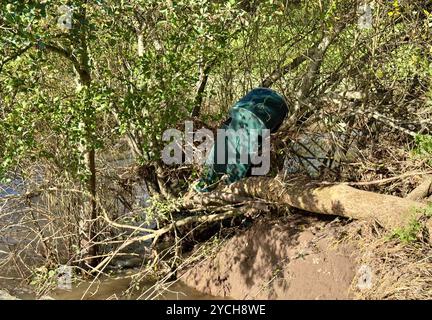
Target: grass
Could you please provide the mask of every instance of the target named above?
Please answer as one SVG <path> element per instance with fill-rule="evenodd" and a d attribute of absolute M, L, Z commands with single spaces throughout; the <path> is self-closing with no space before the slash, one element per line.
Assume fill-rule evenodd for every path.
<path fill-rule="evenodd" d="M 432 217 L 432 204 L 429 204 L 425 210 L 420 218 L 415 218 L 419 216 L 418 214 L 414 214 L 407 226 L 395 229 L 387 239 L 396 239 L 405 244 L 410 244 L 416 242 L 419 238 L 420 233 L 425 227 L 422 221 L 422 216 L 426 219 Z"/>
<path fill-rule="evenodd" d="M 406 227 L 398 228 L 394 230 L 390 236 L 390 239 L 397 239 L 403 243 L 407 244 L 415 242 L 418 238 L 418 234 L 422 229 L 422 224 L 415 218 L 413 218 Z"/>
<path fill-rule="evenodd" d="M 343 228 L 345 232 L 344 239 L 356 247 L 356 259 L 358 266 L 365 265 L 369 267 L 374 275 L 371 289 L 359 290 L 357 286 L 358 280 L 358 275 L 353 279 L 352 290 L 356 299 L 374 300 L 379 299 L 432 299 L 432 244 L 428 241 L 421 241 L 421 232 L 423 228 L 423 219 L 412 219 L 406 227 L 394 230 L 389 237 L 388 231 L 375 222 L 359 221 L 354 221 Z"/>

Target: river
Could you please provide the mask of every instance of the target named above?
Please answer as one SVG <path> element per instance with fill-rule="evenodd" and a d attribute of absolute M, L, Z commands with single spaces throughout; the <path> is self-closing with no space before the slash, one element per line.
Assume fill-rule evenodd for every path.
<path fill-rule="evenodd" d="M 72 300 L 129 299 L 178 299 L 182 300 L 215 299 L 215 297 L 203 294 L 187 286 L 180 281 L 170 282 L 155 290 L 155 281 L 148 279 L 139 282 L 139 290 L 130 290 L 132 278 L 140 271 L 137 269 L 116 270 L 110 277 L 104 277 L 95 281 L 81 281 L 77 284 L 72 285 L 70 289 L 68 290 L 58 288 L 47 292 L 43 298 L 66 300 Z M 34 287 L 19 279 L 20 275 L 12 268 L 2 268 L 0 275 L 0 300 L 2 297 L 2 291 L 20 299 L 33 300 L 37 298 Z M 19 241 L 20 236 L 16 233 L 10 233 L 10 228 L 17 217 L 10 213 L 15 212 L 9 205 L 8 201 L 4 202 L 0 202 L 0 219 L 8 229 L 8 232 L 1 232 L 2 228 L 0 228 L 0 262 L 7 256 L 11 247 Z M 0 185 L 0 199 L 10 196 L 19 195 L 25 188 L 22 180 L 15 179 L 6 185 Z M 147 200 L 147 196 L 141 188 L 136 197 L 141 205 Z M 132 284 L 135 288 L 136 281 Z"/>
<path fill-rule="evenodd" d="M 72 286 L 71 290 L 59 289 L 54 289 L 41 297 L 41 299 L 68 300 L 138 300 L 152 299 L 159 300 L 207 300 L 220 299 L 222 298 L 207 295 L 187 286 L 180 281 L 174 281 L 156 289 L 154 281 L 146 280 L 139 282 L 139 290 L 130 291 L 132 276 L 139 271 L 131 269 L 123 272 L 119 272 L 109 277 L 94 281 L 82 281 L 78 284 Z M 37 298 L 31 286 L 12 280 L 0 279 L 0 301 L 2 297 L 1 291 L 4 290 L 13 296 L 19 299 L 30 300 L 34 300 Z"/>

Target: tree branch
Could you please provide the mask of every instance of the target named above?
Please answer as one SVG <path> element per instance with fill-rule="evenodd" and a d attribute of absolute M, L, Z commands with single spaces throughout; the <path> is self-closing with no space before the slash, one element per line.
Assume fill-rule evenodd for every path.
<path fill-rule="evenodd" d="M 194 117 L 198 117 L 201 111 L 202 104 L 204 93 L 208 80 L 209 73 L 215 62 L 214 59 L 213 61 L 207 64 L 204 68 L 200 68 L 200 79 L 197 88 L 196 96 L 195 97 L 194 105 L 191 116 Z"/>
<path fill-rule="evenodd" d="M 0 63 L 0 73 L 1 73 L 4 66 L 5 65 L 9 62 L 16 59 L 17 58 L 23 54 L 27 51 L 32 47 L 32 44 L 29 44 L 24 47 L 20 49 L 11 56 L 7 58 Z"/>

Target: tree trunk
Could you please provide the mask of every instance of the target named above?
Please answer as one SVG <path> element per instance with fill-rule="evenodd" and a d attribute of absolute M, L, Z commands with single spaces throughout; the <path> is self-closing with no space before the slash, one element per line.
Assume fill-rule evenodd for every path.
<path fill-rule="evenodd" d="M 205 67 L 203 62 L 200 66 L 200 71 L 199 80 L 197 84 L 197 90 L 195 98 L 194 105 L 191 115 L 193 117 L 198 117 L 200 114 L 203 101 L 203 98 L 205 91 L 206 86 L 208 81 L 208 77 L 211 69 L 213 65 L 214 61 L 208 63 Z"/>
<path fill-rule="evenodd" d="M 95 119 L 91 114 L 84 118 L 83 122 L 86 138 L 85 143 L 79 147 L 85 155 L 85 163 L 86 171 L 90 173 L 87 179 L 85 186 L 88 196 L 84 204 L 81 220 L 80 233 L 82 234 L 81 247 L 81 252 L 86 264 L 90 266 L 96 265 L 98 261 L 94 258 L 97 254 L 97 247 L 94 243 L 96 240 L 97 231 L 96 226 L 96 220 L 98 216 L 97 204 L 96 169 L 94 142 L 94 137 L 93 126 Z M 84 88 L 89 88 L 92 82 L 91 71 L 87 40 L 89 31 L 85 23 L 87 16 L 85 7 L 81 7 L 78 14 L 80 20 L 79 29 L 79 40 L 78 47 L 79 57 L 78 64 L 74 65 L 78 83 L 77 90 L 81 90 Z"/>
<path fill-rule="evenodd" d="M 237 194 L 243 196 L 248 196 L 261 199 L 281 205 L 286 205 L 307 211 L 319 214 L 337 215 L 350 218 L 363 220 L 374 219 L 379 222 L 382 226 L 389 230 L 406 226 L 411 222 L 413 218 L 419 218 L 423 213 L 427 206 L 425 204 L 412 200 L 389 195 L 385 195 L 356 189 L 345 184 L 324 184 L 316 182 L 311 182 L 304 179 L 297 178 L 290 181 L 283 182 L 276 178 L 275 179 L 264 177 L 252 177 L 225 187 L 223 191 Z M 427 224 L 430 234 L 432 234 L 432 225 L 430 219 Z"/>

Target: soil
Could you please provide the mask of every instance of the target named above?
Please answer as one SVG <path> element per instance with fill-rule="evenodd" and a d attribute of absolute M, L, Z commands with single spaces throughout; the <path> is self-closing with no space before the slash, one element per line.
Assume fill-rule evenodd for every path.
<path fill-rule="evenodd" d="M 345 223 L 338 220 L 324 221 L 312 216 L 300 216 L 295 215 L 282 218 L 258 220 L 250 229 L 241 232 L 227 241 L 220 251 L 213 256 L 186 270 L 181 275 L 181 280 L 187 285 L 206 294 L 237 299 L 353 299 L 353 294 L 350 288 L 358 268 L 356 261 L 356 251 L 353 246 L 339 241 L 341 225 Z"/>

